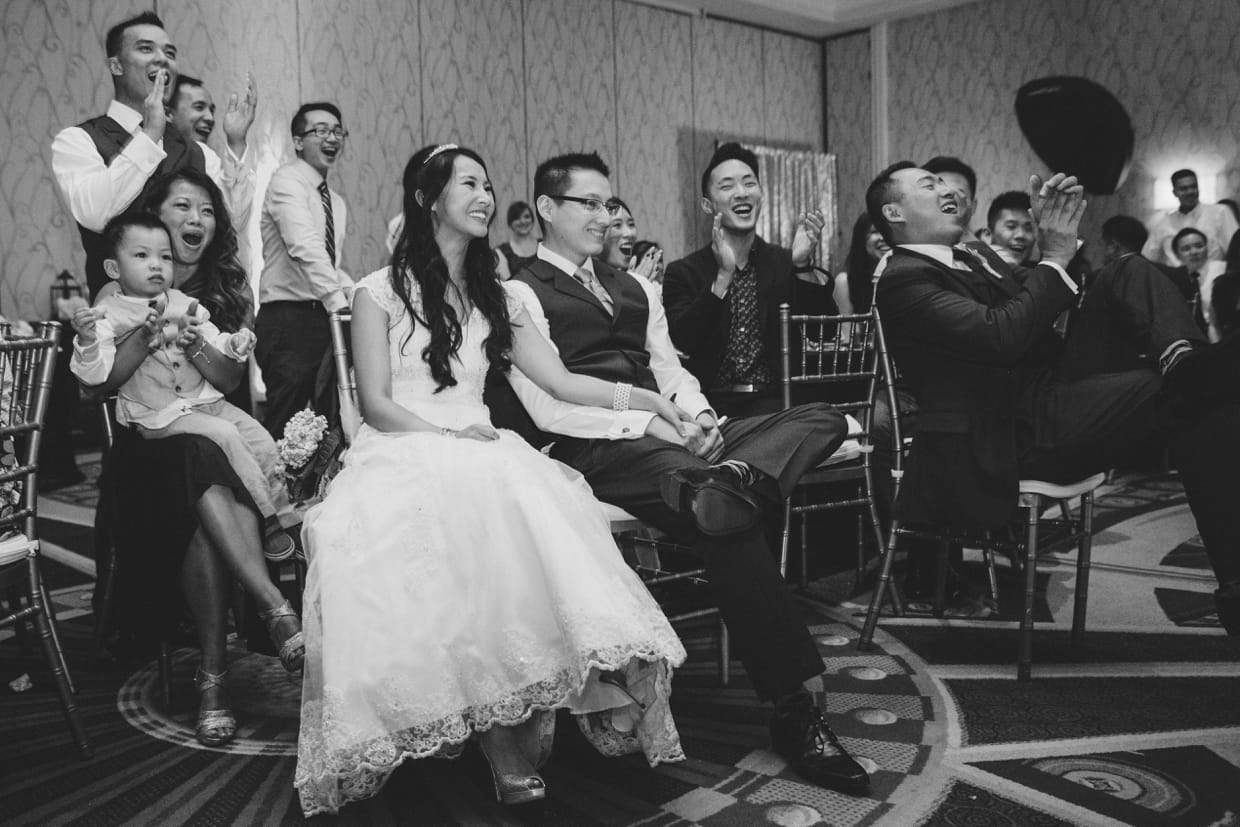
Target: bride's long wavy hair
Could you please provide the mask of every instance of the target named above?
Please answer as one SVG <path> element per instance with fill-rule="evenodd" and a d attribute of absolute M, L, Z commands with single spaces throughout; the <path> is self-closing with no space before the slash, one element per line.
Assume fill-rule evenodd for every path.
<path fill-rule="evenodd" d="M 445 295 L 450 283 L 447 267 L 435 238 L 432 209 L 452 177 L 456 158 L 462 156 L 473 159 L 486 170 L 486 165 L 478 154 L 470 149 L 455 147 L 444 149 L 431 145 L 417 151 L 406 166 L 403 178 L 404 225 L 391 258 L 390 277 L 393 289 L 413 321 L 428 328 L 432 338 L 421 354 L 438 386 L 435 392 L 458 384 L 449 363 L 459 350 L 462 340 L 462 322 Z M 506 372 L 511 364 L 509 357 L 513 336 L 504 291 L 496 271 L 495 255 L 486 236 L 469 241 L 465 257 L 465 286 L 468 298 L 489 322 L 490 332 L 484 344 L 487 359 L 493 368 Z M 418 285 L 421 301 L 420 313 L 410 299 L 410 281 Z M 412 330 L 402 343 L 402 351 L 412 335 Z"/>

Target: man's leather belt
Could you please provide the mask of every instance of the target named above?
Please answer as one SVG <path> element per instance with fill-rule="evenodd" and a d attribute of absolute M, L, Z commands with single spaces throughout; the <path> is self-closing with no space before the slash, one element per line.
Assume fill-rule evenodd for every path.
<path fill-rule="evenodd" d="M 718 386 L 712 389 L 709 393 L 762 393 L 772 391 L 776 389 L 774 385 L 768 384 L 732 384 L 728 385 Z"/>

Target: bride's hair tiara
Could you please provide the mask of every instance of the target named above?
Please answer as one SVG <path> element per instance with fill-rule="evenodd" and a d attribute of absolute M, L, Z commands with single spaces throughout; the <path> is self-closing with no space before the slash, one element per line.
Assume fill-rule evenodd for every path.
<path fill-rule="evenodd" d="M 429 163 L 432 159 L 441 154 L 449 151 L 459 149 L 458 144 L 447 143 L 449 144 L 440 144 L 433 149 L 424 160 L 422 165 L 424 166 Z"/>

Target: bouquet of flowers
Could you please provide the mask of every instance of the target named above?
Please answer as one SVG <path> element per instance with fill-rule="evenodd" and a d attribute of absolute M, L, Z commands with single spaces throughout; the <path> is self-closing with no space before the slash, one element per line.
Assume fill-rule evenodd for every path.
<path fill-rule="evenodd" d="M 278 469 L 285 479 L 290 498 L 295 503 L 304 503 L 322 495 L 326 485 L 341 467 L 341 453 L 345 447 L 339 426 L 330 429 L 326 418 L 308 409 L 303 409 L 295 414 L 286 424 L 283 438 L 276 442 Z"/>

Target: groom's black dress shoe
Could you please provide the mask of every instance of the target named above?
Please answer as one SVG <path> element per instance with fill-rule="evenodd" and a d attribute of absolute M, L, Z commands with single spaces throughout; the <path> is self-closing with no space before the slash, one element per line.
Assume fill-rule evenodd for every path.
<path fill-rule="evenodd" d="M 849 755 L 826 723 L 821 711 L 808 694 L 798 694 L 777 703 L 771 725 L 772 748 L 786 759 L 797 773 L 814 784 L 848 794 L 863 795 L 868 791 L 869 777 L 865 770 Z"/>
<path fill-rule="evenodd" d="M 757 525 L 761 516 L 761 509 L 757 498 L 743 487 L 737 475 L 726 468 L 712 468 L 696 469 L 686 468 L 666 474 L 660 481 L 661 497 L 673 511 L 692 514 L 699 530 L 704 534 L 712 536 L 724 536 L 748 530 Z"/>

